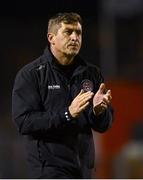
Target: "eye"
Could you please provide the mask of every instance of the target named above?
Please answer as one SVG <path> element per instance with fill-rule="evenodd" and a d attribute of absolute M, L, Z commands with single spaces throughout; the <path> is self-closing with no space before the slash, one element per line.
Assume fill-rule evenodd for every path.
<path fill-rule="evenodd" d="M 81 30 L 77 30 L 76 33 L 77 35 L 81 35 L 82 34 Z"/>
<path fill-rule="evenodd" d="M 72 33 L 72 30 L 66 30 L 65 29 L 64 34 L 69 35 Z"/>

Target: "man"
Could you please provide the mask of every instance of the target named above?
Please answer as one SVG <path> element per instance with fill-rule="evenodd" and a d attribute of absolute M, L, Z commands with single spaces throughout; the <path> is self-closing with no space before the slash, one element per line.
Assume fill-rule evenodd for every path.
<path fill-rule="evenodd" d="M 106 89 L 100 71 L 96 66 L 90 65 L 83 61 L 78 55 L 82 41 L 82 21 L 80 15 L 73 13 L 61 13 L 56 15 L 49 20 L 47 38 L 49 43 L 49 47 L 45 49 L 44 54 L 34 61 L 22 68 L 17 74 L 13 90 L 12 101 L 12 114 L 20 133 L 27 136 L 27 151 L 28 153 L 27 160 L 32 178 L 89 178 L 84 176 L 82 170 L 86 167 L 90 169 L 93 165 L 94 156 L 90 155 L 90 151 L 93 152 L 93 139 L 91 129 L 100 132 L 106 131 L 112 125 L 112 115 L 110 106 L 111 100 L 111 91 Z"/>

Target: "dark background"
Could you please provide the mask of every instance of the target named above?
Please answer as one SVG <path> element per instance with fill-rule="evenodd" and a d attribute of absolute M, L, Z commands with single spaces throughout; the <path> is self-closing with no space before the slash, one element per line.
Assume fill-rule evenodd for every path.
<path fill-rule="evenodd" d="M 79 13 L 83 19 L 83 45 L 80 53 L 83 58 L 88 61 L 98 65 L 101 69 L 106 81 L 126 81 L 131 82 L 133 86 L 137 82 L 142 85 L 143 81 L 143 11 L 143 5 L 142 1 L 137 0 L 135 4 L 134 0 L 128 1 L 129 0 L 121 1 L 117 0 L 116 4 L 111 0 L 110 1 L 90 0 L 86 1 L 82 0 L 47 0 L 45 3 L 40 1 L 32 3 L 24 1 L 13 2 L 5 1 L 0 7 L 0 53 L 1 57 L 0 64 L 0 84 L 1 82 L 0 91 L 0 178 L 27 178 L 25 162 L 25 151 L 22 139 L 19 135 L 11 118 L 11 95 L 15 76 L 17 72 L 21 67 L 30 62 L 42 54 L 47 42 L 46 35 L 48 18 L 58 12 L 70 12 L 70 11 Z M 112 174 L 107 178 L 112 178 Z"/>

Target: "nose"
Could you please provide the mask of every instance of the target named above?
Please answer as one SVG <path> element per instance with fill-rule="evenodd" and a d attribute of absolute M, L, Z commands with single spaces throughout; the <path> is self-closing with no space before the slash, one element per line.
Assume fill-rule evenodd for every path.
<path fill-rule="evenodd" d="M 74 41 L 76 41 L 78 38 L 78 36 L 76 32 L 72 32 L 71 36 L 71 40 Z"/>

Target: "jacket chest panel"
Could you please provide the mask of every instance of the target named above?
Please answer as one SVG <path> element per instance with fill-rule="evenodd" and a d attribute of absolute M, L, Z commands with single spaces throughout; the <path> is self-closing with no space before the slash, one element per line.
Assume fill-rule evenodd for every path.
<path fill-rule="evenodd" d="M 52 70 L 47 72 L 49 72 L 50 73 L 46 73 L 46 77 L 44 82 L 41 82 L 42 85 L 40 89 L 41 98 L 45 109 L 55 109 L 63 107 L 67 107 L 78 94 L 82 88 L 82 82 L 87 79 L 93 82 L 92 78 L 91 77 L 87 72 L 79 74 L 69 81 L 64 75 L 59 73 Z M 96 84 L 95 82 L 97 81 L 94 81 L 95 85 L 93 90 L 94 92 Z"/>
<path fill-rule="evenodd" d="M 50 107 L 53 108 L 56 108 L 60 106 L 60 107 L 65 105 L 65 104 L 67 101 L 68 92 L 63 85 L 60 84 L 62 83 L 55 84 L 48 82 L 47 85 L 42 88 L 42 93 L 41 91 L 42 96 L 42 100 L 46 110 L 48 108 Z"/>

